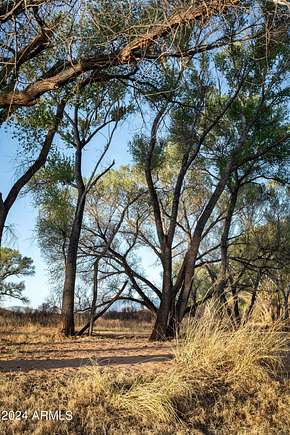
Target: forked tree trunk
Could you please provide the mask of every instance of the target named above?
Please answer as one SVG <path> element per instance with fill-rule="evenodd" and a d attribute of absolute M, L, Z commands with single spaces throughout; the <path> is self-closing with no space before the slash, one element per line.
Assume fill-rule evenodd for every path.
<path fill-rule="evenodd" d="M 186 311 L 189 298 L 191 292 L 195 270 L 195 265 L 198 252 L 204 229 L 220 197 L 224 190 L 232 170 L 235 155 L 234 151 L 227 164 L 225 170 L 222 176 L 210 198 L 203 212 L 198 220 L 185 261 L 184 274 L 184 286 L 183 291 L 180 292 L 179 298 L 177 304 L 177 319 L 179 324 L 181 323 Z M 236 151 L 244 144 L 241 140 L 237 147 Z"/>
<path fill-rule="evenodd" d="M 190 294 L 192 290 L 193 281 L 195 268 L 195 264 L 198 251 L 201 239 L 201 234 L 196 233 L 193 238 L 191 244 L 190 248 L 185 259 L 184 280 L 182 288 L 180 292 L 176 306 L 176 315 L 177 326 L 178 328 L 183 319 L 186 312 L 188 302 Z"/>

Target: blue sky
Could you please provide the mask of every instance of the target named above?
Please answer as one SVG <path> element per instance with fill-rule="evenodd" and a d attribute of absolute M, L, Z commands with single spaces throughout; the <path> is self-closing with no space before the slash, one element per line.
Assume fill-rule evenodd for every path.
<path fill-rule="evenodd" d="M 33 203 L 31 198 L 28 194 L 18 199 L 12 208 L 9 214 L 7 224 L 12 227 L 14 235 L 5 241 L 5 245 L 8 245 L 19 250 L 22 254 L 33 258 L 36 272 L 34 276 L 25 278 L 26 288 L 25 294 L 30 298 L 30 306 L 36 307 L 40 305 L 49 293 L 49 277 L 46 268 L 45 262 L 42 258 L 35 235 L 34 231 L 37 215 L 37 209 Z M 7 131 L 1 126 L 0 133 L 0 189 L 4 198 L 19 174 L 19 165 L 21 161 L 21 146 L 16 139 L 12 138 L 12 131 Z M 128 152 L 128 143 L 130 139 L 136 131 L 140 131 L 140 123 L 135 117 L 124 122 L 121 128 L 117 130 L 105 160 L 105 163 L 111 162 L 112 158 L 116 162 L 115 167 L 125 164 L 130 163 L 130 156 Z M 96 160 L 96 154 L 101 148 L 96 140 L 89 145 L 85 157 L 84 163 L 85 175 L 88 174 L 92 165 Z M 6 306 L 21 305 L 17 300 L 10 299 L 5 302 Z M 147 258 L 146 264 L 150 264 L 150 258 Z"/>

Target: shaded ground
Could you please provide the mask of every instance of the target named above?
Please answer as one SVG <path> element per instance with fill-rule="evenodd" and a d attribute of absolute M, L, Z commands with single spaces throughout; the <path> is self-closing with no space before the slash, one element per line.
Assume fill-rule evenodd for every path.
<path fill-rule="evenodd" d="M 104 333 L 92 337 L 78 338 L 63 340 L 59 338 L 52 339 L 47 342 L 39 341 L 33 342 L 20 338 L 19 342 L 14 341 L 13 333 L 8 335 L 1 334 L 0 349 L 0 372 L 25 372 L 33 370 L 38 371 L 60 369 L 75 369 L 92 365 L 121 367 L 129 369 L 156 369 L 172 359 L 172 348 L 170 344 L 158 343 L 149 343 L 147 333 L 133 335 L 129 334 Z"/>

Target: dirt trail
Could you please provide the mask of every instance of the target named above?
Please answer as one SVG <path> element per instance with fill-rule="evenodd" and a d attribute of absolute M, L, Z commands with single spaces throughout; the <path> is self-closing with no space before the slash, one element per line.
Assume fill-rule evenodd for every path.
<path fill-rule="evenodd" d="M 75 369 L 92 365 L 107 366 L 114 366 L 128 368 L 156 369 L 173 358 L 173 350 L 170 344 L 156 343 L 149 343 L 146 338 L 142 336 L 137 337 L 117 336 L 112 337 L 94 337 L 91 339 L 74 339 L 62 342 L 58 341 L 47 343 L 15 343 L 12 350 L 8 342 L 0 347 L 0 372 L 25 372 L 33 370 L 40 371 L 44 370 L 65 369 Z"/>
<path fill-rule="evenodd" d="M 142 371 L 154 371 L 158 369 L 165 369 L 172 359 L 174 354 L 173 343 L 149 343 L 147 334 L 130 335 L 126 334 L 101 334 L 90 338 L 86 337 L 69 339 L 65 340 L 59 337 L 44 342 L 38 341 L 34 342 L 28 341 L 15 341 L 11 335 L 5 339 L 5 333 L 1 335 L 0 346 L 0 373 L 40 371 L 53 370 L 69 371 L 84 367 L 95 365 L 103 367 L 106 366 L 119 367 L 127 370 Z M 290 352 L 285 355 L 285 364 L 282 371 L 282 375 L 290 376 Z"/>

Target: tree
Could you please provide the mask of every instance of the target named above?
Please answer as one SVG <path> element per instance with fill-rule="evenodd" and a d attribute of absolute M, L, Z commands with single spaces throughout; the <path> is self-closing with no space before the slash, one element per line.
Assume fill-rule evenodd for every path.
<path fill-rule="evenodd" d="M 171 57 L 191 56 L 199 52 L 213 49 L 232 42 L 235 35 L 244 39 L 252 36 L 248 25 L 244 26 L 245 33 L 239 28 L 235 34 L 220 34 L 224 16 L 243 5 L 244 1 L 230 0 L 218 1 L 212 0 L 205 5 L 197 5 L 195 1 L 189 2 L 181 7 L 179 2 L 150 2 L 142 3 L 134 1 L 122 2 L 105 2 L 95 0 L 89 4 L 80 0 L 67 5 L 67 2 L 48 1 L 17 2 L 6 0 L 1 8 L 0 17 L 0 33 L 2 41 L 0 64 L 0 79 L 2 87 L 0 98 L 0 105 L 3 109 L 2 118 L 14 107 L 34 105 L 41 95 L 74 82 L 79 79 L 84 86 L 93 82 L 106 81 L 128 73 L 128 66 L 133 69 L 145 59 L 151 60 L 158 59 L 162 56 Z M 185 27 L 196 32 L 188 45 L 179 45 L 180 35 Z M 203 33 L 198 32 L 208 25 L 215 27 L 209 31 L 213 35 L 212 42 L 208 43 L 209 29 Z M 23 89 L 18 85 L 20 81 L 28 83 Z M 215 23 L 215 17 L 220 17 L 220 23 Z"/>
<path fill-rule="evenodd" d="M 132 265 L 129 265 L 133 259 L 135 251 L 136 236 L 130 233 L 128 221 L 139 222 L 140 216 L 138 209 L 142 207 L 142 199 L 144 202 L 144 185 L 140 182 L 137 171 L 133 171 L 129 177 L 130 168 L 123 167 L 118 170 L 112 170 L 103 177 L 95 188 L 90 192 L 85 213 L 85 223 L 80 244 L 80 256 L 87 265 L 87 269 L 92 272 L 93 295 L 91 307 L 91 315 L 90 330 L 92 330 L 93 322 L 102 314 L 117 300 L 129 300 L 146 305 L 146 301 L 149 305 L 150 309 L 155 308 L 153 304 L 143 291 L 142 285 L 138 284 L 139 278 L 142 282 L 142 276 L 137 274 Z M 104 307 L 96 316 L 95 312 L 97 307 Z M 141 295 L 141 299 L 136 299 L 136 295 Z M 143 278 L 143 284 L 147 280 Z M 124 234 L 124 240 L 121 239 Z"/>
<path fill-rule="evenodd" d="M 244 247 L 240 248 L 239 252 L 233 252 L 231 255 L 236 262 L 236 268 L 243 265 L 247 271 L 246 277 L 242 280 L 241 285 L 245 284 L 251 275 L 256 275 L 256 281 L 263 289 L 263 283 L 266 283 L 271 292 L 270 297 L 275 303 L 278 311 L 282 313 L 284 310 L 284 318 L 288 317 L 289 267 L 289 188 L 275 182 L 269 182 L 264 188 L 264 198 L 262 210 L 253 212 L 250 223 L 244 237 Z M 246 314 L 246 319 L 250 317 L 255 307 L 260 286 L 256 285 L 253 289 L 250 289 L 251 301 Z"/>
<path fill-rule="evenodd" d="M 106 167 L 102 167 L 103 162 L 118 124 L 132 109 L 130 104 L 126 106 L 122 104 L 127 89 L 121 84 L 112 82 L 105 86 L 94 84 L 90 88 L 84 89 L 67 101 L 67 108 L 63 122 L 59 125 L 59 134 L 68 150 L 73 149 L 73 154 L 72 158 L 55 152 L 46 168 L 36 182 L 35 188 L 47 192 L 49 196 L 53 189 L 61 190 L 69 188 L 77 193 L 73 199 L 71 225 L 67 239 L 63 296 L 63 330 L 65 335 L 74 335 L 74 295 L 76 276 L 78 247 L 87 195 L 105 173 L 112 168 L 114 161 Z M 107 138 L 102 150 L 99 154 L 89 176 L 85 178 L 83 171 L 83 155 L 87 146 L 97 139 L 103 143 L 103 136 Z"/>
<path fill-rule="evenodd" d="M 177 14 L 168 7 L 149 4 L 145 7 L 137 4 L 133 1 L 119 5 L 115 2 L 94 1 L 89 7 L 76 0 L 70 7 L 65 1 L 33 1 L 28 4 L 21 1 L 5 0 L 0 9 L 0 35 L 3 42 L 0 46 L 0 80 L 1 86 L 0 105 L 3 109 L 0 118 L 3 123 L 17 107 L 28 106 L 38 103 L 39 97 L 47 92 L 51 93 L 60 87 L 66 87 L 69 82 L 76 82 L 76 89 L 71 90 L 76 93 L 79 89 L 97 82 L 107 82 L 114 79 L 128 79 L 139 71 L 135 64 L 141 63 L 144 58 L 159 58 L 160 50 L 156 48 L 156 53 L 146 54 L 146 49 L 151 46 L 154 40 L 162 39 L 161 44 L 164 50 L 164 38 L 181 25 L 198 20 L 206 14 L 210 17 L 223 10 L 224 6 L 217 10 L 214 1 L 212 9 L 191 7 Z M 5 199 L 0 195 L 0 246 L 7 216 L 21 191 L 35 174 L 45 163 L 64 111 L 64 101 L 57 106 L 54 120 L 50 124 L 40 152 L 35 160 L 13 186 Z M 223 38 L 217 41 L 217 45 L 228 42 Z M 135 28 L 141 29 L 140 35 L 136 37 Z M 20 83 L 29 83 L 24 91 Z M 203 40 L 195 42 L 202 46 Z M 161 25 L 161 15 L 165 21 Z M 127 31 L 124 39 L 124 27 Z M 111 23 L 111 31 L 107 24 Z"/>
<path fill-rule="evenodd" d="M 111 15 L 120 6 L 108 2 L 96 3 L 79 24 L 86 37 L 80 47 L 78 37 L 73 40 L 70 60 L 63 62 L 55 61 L 64 53 L 54 52 L 47 65 L 47 59 L 43 59 L 37 72 L 30 69 L 29 86 L 14 93 L 4 92 L 3 107 L 33 104 L 52 87 L 59 86 L 70 90 L 70 100 L 59 132 L 65 142 L 74 149 L 73 165 L 65 162 L 65 176 L 58 170 L 62 165 L 61 159 L 55 162 L 56 182 L 69 184 L 76 191 L 74 216 L 67 246 L 64 294 L 64 330 L 66 335 L 74 333 L 73 312 L 78 250 L 86 204 L 88 194 L 110 167 L 97 173 L 102 157 L 106 152 L 106 146 L 90 177 L 86 181 L 82 171 L 83 150 L 97 132 L 107 124 L 106 115 L 97 113 L 100 107 L 108 105 L 109 122 L 115 123 L 125 114 L 122 107 L 112 107 L 111 102 L 116 100 L 112 94 L 105 101 L 103 93 L 109 87 L 98 82 L 110 82 L 114 91 L 117 83 L 127 89 L 131 82 L 140 105 L 146 99 L 144 106 L 155 116 L 150 131 L 135 138 L 132 147 L 136 162 L 143 171 L 145 177 L 150 217 L 157 241 L 153 246 L 162 268 L 162 286 L 158 288 L 139 274 L 138 280 L 149 287 L 160 299 L 160 306 L 156 307 L 136 280 L 137 273 L 126 257 L 116 250 L 107 234 L 98 229 L 95 235 L 102 240 L 102 249 L 94 257 L 103 256 L 111 267 L 122 266 L 115 273 L 128 273 L 132 285 L 145 304 L 158 313 L 151 339 L 161 339 L 173 334 L 188 311 L 190 298 L 195 298 L 193 282 L 202 243 L 207 240 L 215 223 L 213 217 L 224 193 L 229 187 L 233 174 L 239 179 L 248 166 L 268 160 L 275 164 L 277 153 L 284 149 L 289 137 L 285 128 L 285 99 L 288 94 L 285 78 L 287 54 L 285 24 L 269 3 L 258 8 L 259 20 L 249 18 L 247 10 L 236 10 L 235 6 L 240 2 L 212 2 L 207 7 L 191 4 L 186 11 L 182 8 L 176 13 L 175 4 L 162 5 L 160 9 L 154 4 L 145 7 L 138 3 L 126 22 L 134 29 L 141 18 L 141 32 L 136 35 L 124 32 L 123 20 L 112 16 L 113 31 L 97 32 L 99 40 L 90 38 L 93 23 L 103 28 L 109 5 Z M 200 208 L 184 230 L 180 227 L 188 212 L 180 219 L 182 201 L 186 195 L 186 187 L 195 168 L 209 174 L 209 186 Z M 176 148 L 176 166 L 169 192 L 165 192 L 159 177 L 166 153 L 172 143 Z M 231 220 L 228 215 L 222 242 L 224 285 L 227 272 L 227 249 Z M 174 262 L 174 252 L 179 242 L 180 228 L 186 234 L 179 256 L 179 268 Z M 139 228 L 130 243 L 129 254 L 141 241 Z M 163 122 L 169 121 L 171 128 L 166 132 Z M 186 19 L 189 24 L 186 32 L 181 25 Z M 195 21 L 206 14 L 206 19 L 199 24 Z M 226 15 L 223 24 L 219 16 L 222 11 Z M 122 12 L 131 12 L 126 3 Z M 152 12 L 156 12 L 154 22 L 152 26 Z M 178 30 L 173 38 L 172 29 Z M 185 63 L 184 54 L 189 56 Z M 169 51 L 168 42 L 173 46 Z"/>
<path fill-rule="evenodd" d="M 40 150 L 36 158 L 32 164 L 31 163 L 21 176 L 17 180 L 10 189 L 5 199 L 4 200 L 0 191 L 0 247 L 2 241 L 3 233 L 8 214 L 18 197 L 20 193 L 38 171 L 45 165 L 55 137 L 56 133 L 64 112 L 65 102 L 63 101 L 57 105 L 56 111 L 55 115 L 50 114 L 49 125 L 44 127 L 47 131 L 41 145 Z M 40 124 L 36 129 L 41 129 L 42 125 Z M 31 134 L 31 126 L 27 134 Z"/>
<path fill-rule="evenodd" d="M 188 64 L 185 72 L 187 95 L 178 108 L 174 108 L 171 126 L 171 137 L 179 145 L 181 154 L 177 178 L 174 182 L 172 197 L 169 211 L 164 210 L 159 184 L 158 163 L 156 168 L 156 155 L 167 143 L 158 139 L 158 132 L 161 120 L 165 112 L 164 106 L 157 110 L 149 137 L 137 138 L 133 147 L 146 151 L 135 153 L 143 165 L 157 232 L 163 272 L 162 297 L 152 339 L 165 337 L 171 316 L 175 319 L 173 323 L 180 324 L 186 312 L 193 283 L 199 249 L 209 220 L 233 173 L 245 170 L 250 166 L 254 166 L 262 178 L 261 165 L 266 161 L 273 161 L 268 165 L 278 163 L 280 152 L 282 157 L 287 154 L 289 138 L 285 105 L 289 91 L 285 78 L 288 53 L 286 46 L 273 43 L 268 48 L 258 39 L 240 46 L 233 46 L 208 60 L 203 55 L 198 67 L 192 65 L 192 76 L 188 76 L 190 68 Z M 192 231 L 188 249 L 174 283 L 172 272 L 172 249 L 176 228 L 182 188 L 188 170 L 201 159 L 205 160 L 206 170 L 212 174 L 213 189 Z M 215 62 L 219 76 L 213 75 L 212 62 Z M 228 238 L 226 228 L 224 238 Z M 180 85 L 178 89 L 180 96 Z"/>
<path fill-rule="evenodd" d="M 95 1 L 89 6 L 81 1 L 74 2 L 71 6 L 64 2 L 33 1 L 29 3 L 6 0 L 1 7 L 0 20 L 0 34 L 3 41 L 0 47 L 0 79 L 2 90 L 0 97 L 0 105 L 3 109 L 2 122 L 18 107 L 29 106 L 39 103 L 41 108 L 40 96 L 46 94 L 48 99 L 53 96 L 58 88 L 64 88 L 72 93 L 77 93 L 80 88 L 89 87 L 94 83 L 122 80 L 136 84 L 145 82 L 147 78 L 145 71 L 150 71 L 149 80 L 153 87 L 156 61 L 168 57 L 173 58 L 190 57 L 228 45 L 236 44 L 262 34 L 269 28 L 274 28 L 273 36 L 277 38 L 276 23 L 281 24 L 281 17 L 276 10 L 268 6 L 259 8 L 254 21 L 249 26 L 246 19 L 249 9 L 238 8 L 244 4 L 236 0 L 218 2 L 213 0 L 209 4 L 198 6 L 193 2 L 180 9 L 180 3 L 149 3 L 143 4 L 132 2 L 123 3 Z M 55 119 L 48 127 L 48 131 L 41 150 L 35 161 L 13 186 L 5 200 L 0 195 L 0 242 L 8 213 L 23 188 L 46 161 L 64 109 L 64 104 L 60 102 L 55 113 Z M 238 18 L 231 25 L 236 9 Z M 24 81 L 28 85 L 23 89 Z"/>
<path fill-rule="evenodd" d="M 28 299 L 22 294 L 25 289 L 25 285 L 23 281 L 19 282 L 15 282 L 11 281 L 11 279 L 34 274 L 34 268 L 32 264 L 33 262 L 31 258 L 23 256 L 17 251 L 9 248 L 0 248 L 0 300 L 7 298 L 14 298 L 26 303 L 28 302 Z"/>
<path fill-rule="evenodd" d="M 289 91 L 276 86 L 276 68 L 262 62 L 253 69 L 247 53 L 257 48 L 253 45 L 244 49 L 244 64 L 238 66 L 239 70 L 247 65 L 247 72 L 245 76 L 220 64 L 222 58 L 217 58 L 217 64 L 222 66 L 222 74 L 226 75 L 233 90 L 230 97 L 214 85 L 214 81 L 206 82 L 204 77 L 209 77 L 208 70 L 209 62 L 192 73 L 191 79 L 186 75 L 186 92 L 182 94 L 180 85 L 178 91 L 183 100 L 174 103 L 171 118 L 170 140 L 158 139 L 157 135 L 161 119 L 166 110 L 162 105 L 152 125 L 150 137 L 136 136 L 131 148 L 136 162 L 143 171 L 145 180 L 141 181 L 147 190 L 147 201 L 150 211 L 145 219 L 152 224 L 150 231 L 158 238 L 146 237 L 141 217 L 135 217 L 136 225 L 132 232 L 124 225 L 118 235 L 124 234 L 123 242 L 110 246 L 106 255 L 109 260 L 118 263 L 120 273 L 126 273 L 144 304 L 157 313 L 156 327 L 151 338 L 164 338 L 174 332 L 174 325 L 180 323 L 196 296 L 193 286 L 195 272 L 204 253 L 200 252 L 202 245 L 211 235 L 211 230 L 221 221 L 224 212 L 213 215 L 227 188 L 232 195 L 227 209 L 222 241 L 222 259 L 223 277 L 227 272 L 227 256 L 229 232 L 240 186 L 265 177 L 275 177 L 275 170 L 288 156 L 288 137 L 284 106 Z M 144 278 L 128 261 L 128 252 L 136 258 L 135 247 L 145 242 L 157 257 L 162 267 L 162 285 L 160 290 L 149 280 Z M 200 185 L 205 186 L 205 177 L 202 183 L 196 183 L 198 171 L 208 174 L 209 189 L 203 192 L 200 209 L 190 212 L 190 206 L 181 207 L 187 194 L 189 202 L 196 202 Z M 138 281 L 145 283 L 162 300 L 158 309 L 152 302 L 140 287 Z M 98 239 L 107 242 L 106 231 L 98 218 L 94 223 L 97 230 L 93 231 L 98 245 Z M 183 232 L 183 246 L 187 244 L 178 254 L 182 261 L 176 264 L 176 246 L 180 246 L 179 233 L 181 228 Z M 285 66 L 281 58 L 280 80 L 284 84 Z M 238 50 L 234 56 L 232 67 L 237 68 L 236 57 L 243 58 Z M 190 283 L 184 283 L 186 266 L 191 277 Z M 214 239 L 207 251 L 219 249 L 220 242 L 213 246 Z M 126 250 L 125 237 L 130 243 L 129 233 L 133 241 Z M 264 85 L 265 73 L 269 74 L 267 81 L 268 88 Z M 170 159 L 170 148 L 177 151 Z M 167 186 L 164 176 L 163 169 L 167 171 Z M 219 290 L 221 296 L 225 291 Z"/>

